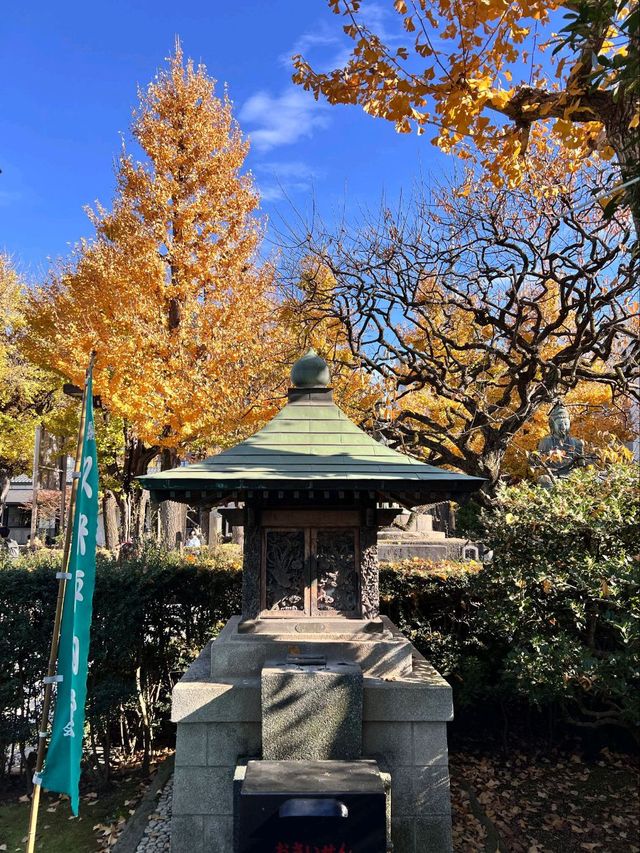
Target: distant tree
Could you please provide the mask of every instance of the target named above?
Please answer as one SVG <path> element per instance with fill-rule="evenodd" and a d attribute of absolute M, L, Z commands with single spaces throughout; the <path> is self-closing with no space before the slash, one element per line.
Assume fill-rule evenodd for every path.
<path fill-rule="evenodd" d="M 353 357 L 384 385 L 388 405 L 378 428 L 388 439 L 433 462 L 487 478 L 487 491 L 492 492 L 503 472 L 507 450 L 524 427 L 556 397 L 599 389 L 600 404 L 624 404 L 637 389 L 639 342 L 636 334 L 638 261 L 626 250 L 632 234 L 628 220 L 619 215 L 605 221 L 599 207 L 565 186 L 556 197 L 540 200 L 527 188 L 490 190 L 481 182 L 442 192 L 434 199 L 417 198 L 412 209 L 386 210 L 357 229 L 344 226 L 336 232 L 318 231 L 303 245 L 304 256 L 315 255 L 319 268 L 330 272 L 307 284 L 307 322 L 315 323 L 319 314 L 341 321 Z"/>
<path fill-rule="evenodd" d="M 47 526 L 51 528 L 52 524 L 60 521 L 61 498 L 62 494 L 60 490 L 50 489 L 39 489 L 37 493 L 36 500 L 38 518 L 40 522 L 47 522 Z M 31 512 L 33 508 L 33 499 L 29 498 L 20 507 Z M 70 488 L 65 489 L 65 504 L 68 505 L 70 498 Z"/>
<path fill-rule="evenodd" d="M 92 349 L 97 350 L 93 385 L 110 416 L 123 430 L 125 460 L 111 466 L 121 476 L 120 509 L 129 522 L 124 536 L 135 535 L 143 526 L 135 480 L 159 451 L 165 468 L 175 465 L 187 446 L 215 447 L 254 430 L 273 410 L 272 397 L 282 375 L 270 269 L 257 256 L 263 228 L 256 216 L 258 200 L 250 175 L 241 173 L 248 148 L 234 119 L 228 97 L 218 98 L 204 67 L 185 62 L 179 44 L 168 65 L 140 96 L 131 131 L 146 159 L 138 163 L 124 150 L 116 166 L 117 192 L 111 212 L 100 206 L 89 214 L 96 231 L 94 240 L 84 241 L 48 284 L 31 294 L 28 311 L 33 358 L 78 382 Z"/>
<path fill-rule="evenodd" d="M 445 151 L 456 151 L 466 158 L 479 152 L 491 178 L 505 177 L 514 186 L 538 166 L 528 143 L 533 134 L 543 135 L 552 144 L 562 146 L 565 165 L 570 170 L 595 151 L 602 159 L 616 158 L 624 182 L 640 177 L 640 14 L 637 0 L 441 0 L 389 0 L 383 5 L 399 16 L 399 34 L 387 26 L 387 34 L 367 23 L 367 4 L 357 0 L 327 0 L 333 11 L 347 19 L 343 29 L 353 42 L 352 53 L 343 67 L 327 72 L 316 72 L 302 55 L 294 57 L 294 81 L 334 104 L 360 104 L 368 114 L 393 121 L 399 133 L 436 128 L 435 144 Z M 624 198 L 633 211 L 636 234 L 640 234 L 640 181 L 626 187 Z"/>
<path fill-rule="evenodd" d="M 24 285 L 6 254 L 0 254 L 0 516 L 3 512 L 11 479 L 31 470 L 33 458 L 35 429 L 55 404 L 57 380 L 44 370 L 37 367 L 26 358 L 20 349 L 19 342 L 25 325 L 24 310 L 25 296 Z"/>

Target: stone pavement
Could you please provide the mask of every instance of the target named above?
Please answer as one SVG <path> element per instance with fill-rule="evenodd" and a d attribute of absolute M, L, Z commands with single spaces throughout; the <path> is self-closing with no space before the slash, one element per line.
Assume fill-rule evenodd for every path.
<path fill-rule="evenodd" d="M 160 793 L 156 809 L 150 814 L 143 836 L 136 849 L 136 853 L 158 853 L 170 850 L 171 805 L 173 786 L 173 776 L 171 776 Z"/>

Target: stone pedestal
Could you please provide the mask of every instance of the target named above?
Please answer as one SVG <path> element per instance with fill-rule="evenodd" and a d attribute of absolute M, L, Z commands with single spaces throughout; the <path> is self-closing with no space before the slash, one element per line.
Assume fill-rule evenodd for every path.
<path fill-rule="evenodd" d="M 290 620 L 273 620 L 250 633 L 238 632 L 239 617 L 233 618 L 215 641 L 210 642 L 173 690 L 172 720 L 178 724 L 172 827 L 172 853 L 231 853 L 233 849 L 233 781 L 236 766 L 242 758 L 262 758 L 262 730 L 263 716 L 261 675 L 266 663 L 276 660 L 286 664 L 287 656 L 311 655 L 325 657 L 328 667 L 338 663 L 358 664 L 362 672 L 362 758 L 372 758 L 390 774 L 393 848 L 396 853 L 451 852 L 451 826 L 446 724 L 452 717 L 451 688 L 398 631 L 392 623 L 383 617 L 383 631 L 372 636 L 365 621 L 343 620 L 326 623 L 322 634 L 304 632 L 309 626 Z"/>
<path fill-rule="evenodd" d="M 269 761 L 330 760 L 350 761 L 360 759 L 362 752 L 362 707 L 363 703 L 362 670 L 356 663 L 334 663 L 303 665 L 290 663 L 281 665 L 264 666 L 261 675 L 262 732 L 262 758 Z"/>

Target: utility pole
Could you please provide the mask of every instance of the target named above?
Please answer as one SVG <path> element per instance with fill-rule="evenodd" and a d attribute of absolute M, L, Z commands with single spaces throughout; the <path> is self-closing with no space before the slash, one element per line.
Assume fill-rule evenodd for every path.
<path fill-rule="evenodd" d="M 37 531 L 37 502 L 39 486 L 39 472 L 40 450 L 42 429 L 42 425 L 37 425 L 35 431 L 32 485 L 33 483 L 32 496 L 32 506 L 30 530 L 30 540 L 32 547 L 34 542 Z"/>
<path fill-rule="evenodd" d="M 61 454 L 60 461 L 60 477 L 59 482 L 61 495 L 60 500 L 60 528 L 59 530 L 60 534 L 64 534 L 65 530 L 66 492 L 67 470 L 67 454 L 65 452 Z"/>

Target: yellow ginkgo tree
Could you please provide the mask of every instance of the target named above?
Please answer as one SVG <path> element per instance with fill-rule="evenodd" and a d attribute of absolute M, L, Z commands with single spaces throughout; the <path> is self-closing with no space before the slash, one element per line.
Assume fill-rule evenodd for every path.
<path fill-rule="evenodd" d="M 282 296 L 279 318 L 290 345 L 289 359 L 292 363 L 311 346 L 327 361 L 330 369 L 334 398 L 351 419 L 367 430 L 375 430 L 377 416 L 385 395 L 383 383 L 371 374 L 353 354 L 349 345 L 347 326 L 333 313 L 333 296 L 336 283 L 327 267 L 311 255 L 300 259 L 292 274 L 284 272 L 280 277 L 280 288 Z"/>
<path fill-rule="evenodd" d="M 27 287 L 7 254 L 0 254 L 0 518 L 2 518 L 11 478 L 31 472 L 33 460 L 36 429 L 42 427 L 59 455 L 69 451 L 68 438 L 78 426 L 73 421 L 73 407 L 63 394 L 60 377 L 30 361 L 23 351 L 22 343 L 27 327 L 25 312 Z"/>
<path fill-rule="evenodd" d="M 528 147 L 532 128 L 542 128 L 549 145 L 562 147 L 565 166 L 571 170 L 593 153 L 605 159 L 616 158 L 624 184 L 625 200 L 632 207 L 636 234 L 640 234 L 640 139 L 640 11 L 636 0 L 384 0 L 389 19 L 381 33 L 379 13 L 373 26 L 367 14 L 368 4 L 359 0 L 327 0 L 333 11 L 345 19 L 343 29 L 352 42 L 351 55 L 342 67 L 326 72 L 316 71 L 303 56 L 294 56 L 294 81 L 332 103 L 359 104 L 368 113 L 394 122 L 398 132 L 434 132 L 433 141 L 443 150 L 480 158 L 491 177 L 516 185 L 537 165 Z"/>
<path fill-rule="evenodd" d="M 134 112 L 132 135 L 144 156 L 139 162 L 124 149 L 116 164 L 117 193 L 111 210 L 98 205 L 90 214 L 96 237 L 83 241 L 49 281 L 31 294 L 27 312 L 30 329 L 28 351 L 38 363 L 50 365 L 70 380 L 79 382 L 92 350 L 97 351 L 93 386 L 108 414 L 123 426 L 127 457 L 121 468 L 123 501 L 137 499 L 133 480 L 159 451 L 164 468 L 174 465 L 186 448 L 219 446 L 253 430 L 273 411 L 271 398 L 282 373 L 279 331 L 275 321 L 271 271 L 258 257 L 263 225 L 257 217 L 258 197 L 249 174 L 242 172 L 248 147 L 234 118 L 227 94 L 218 97 L 205 68 L 184 60 L 179 43 L 167 66 L 140 95 L 139 108 Z M 125 535 L 141 525 L 135 518 Z"/>
<path fill-rule="evenodd" d="M 35 428 L 48 405 L 50 393 L 43 382 L 43 373 L 23 358 L 17 345 L 17 341 L 24 323 L 22 308 L 24 299 L 22 283 L 8 256 L 3 253 L 0 257 L 0 518 L 4 513 L 4 508 L 11 478 L 29 470 L 32 461 Z"/>

